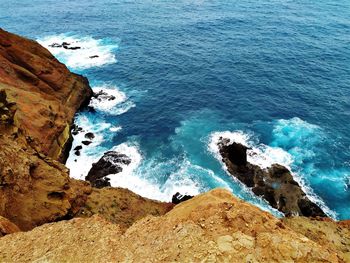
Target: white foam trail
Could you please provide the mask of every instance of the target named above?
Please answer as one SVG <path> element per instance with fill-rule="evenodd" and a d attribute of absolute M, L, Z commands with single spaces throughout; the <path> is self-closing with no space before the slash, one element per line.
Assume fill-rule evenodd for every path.
<path fill-rule="evenodd" d="M 112 115 L 120 115 L 128 111 L 130 108 L 135 107 L 134 103 L 128 100 L 128 98 L 125 93 L 121 91 L 115 86 L 101 85 L 103 86 L 97 86 L 92 88 L 95 94 L 99 94 L 98 93 L 102 92 L 102 95 L 100 95 L 96 98 L 92 98 L 89 104 L 92 107 L 96 110 L 108 113 Z"/>
<path fill-rule="evenodd" d="M 325 213 L 329 216 L 333 218 L 337 218 L 336 213 L 327 207 L 322 199 L 314 193 L 313 189 L 305 183 L 303 179 L 297 174 L 293 172 L 291 167 L 294 161 L 292 156 L 286 151 L 281 148 L 277 147 L 273 147 L 260 143 L 256 143 L 253 137 L 241 131 L 229 132 L 231 131 L 224 131 L 222 132 L 215 132 L 210 135 L 208 146 L 208 150 L 219 160 L 222 165 L 223 169 L 230 175 L 225 165 L 222 161 L 222 158 L 219 149 L 218 143 L 220 140 L 220 138 L 225 138 L 230 139 L 230 142 L 236 142 L 251 148 L 250 150 L 247 150 L 247 161 L 253 164 L 257 165 L 263 169 L 270 167 L 273 164 L 279 164 L 284 166 L 288 168 L 291 172 L 294 178 L 298 183 L 302 189 L 307 195 L 310 200 L 320 206 Z M 237 178 L 232 177 L 234 180 L 239 181 Z"/>
<path fill-rule="evenodd" d="M 59 34 L 61 35 L 48 36 L 37 40 L 41 45 L 45 47 L 58 59 L 72 69 L 85 69 L 93 67 L 98 67 L 116 62 L 116 58 L 113 52 L 119 45 L 105 43 L 104 40 L 99 39 L 95 39 L 91 37 L 81 37 L 74 35 L 70 36 L 65 34 Z M 80 47 L 80 49 L 72 50 L 61 47 L 55 47 L 49 46 L 54 43 L 61 44 L 64 42 L 70 43 L 70 47 Z"/>
<path fill-rule="evenodd" d="M 108 129 L 112 132 L 117 132 L 123 129 L 122 128 L 121 126 L 116 127 L 114 126 Z"/>

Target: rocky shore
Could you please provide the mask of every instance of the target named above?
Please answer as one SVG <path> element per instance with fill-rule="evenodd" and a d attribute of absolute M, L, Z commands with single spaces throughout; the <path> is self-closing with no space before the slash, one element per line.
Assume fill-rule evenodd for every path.
<path fill-rule="evenodd" d="M 217 261 L 222 262 L 350 262 L 350 222 L 336 222 L 328 218 L 319 218 L 325 216 L 322 210 L 308 199 L 300 187 L 284 167 L 274 166 L 264 172 L 246 161 L 246 148 L 240 145 L 221 144 L 221 153 L 229 171 L 257 194 L 288 216 L 303 215 L 310 217 L 288 217 L 280 219 L 248 203 L 238 199 L 226 190 L 218 189 L 193 197 L 174 193 L 173 204 L 155 201 L 137 195 L 126 189 L 109 187 L 107 175 L 116 173 L 131 161 L 120 153 L 107 152 L 92 168 L 87 178 L 89 182 L 72 179 L 64 163 L 71 145 L 71 131 L 74 115 L 78 109 L 86 105 L 93 93 L 86 78 L 72 73 L 37 42 L 0 30 L 0 262 L 172 262 L 176 261 L 187 262 Z M 86 134 L 87 141 L 93 140 L 93 134 Z M 63 48 L 71 48 L 69 45 L 61 43 Z"/>
<path fill-rule="evenodd" d="M 89 201 L 92 212 L 102 210 L 105 204 L 96 204 L 91 200 L 95 195 L 91 195 L 94 190 L 88 182 L 75 180 L 69 177 L 69 170 L 63 165 L 71 146 L 71 129 L 74 115 L 78 109 L 87 104 L 92 95 L 92 91 L 86 78 L 70 72 L 67 67 L 54 58 L 47 50 L 34 41 L 0 30 L 0 186 L 0 215 L 13 222 L 22 230 L 29 230 L 41 224 L 72 218 L 84 208 Z M 139 197 L 161 211 L 169 205 Z M 115 213 L 121 211 L 119 206 L 124 206 L 123 202 L 114 204 Z M 129 191 L 123 191 L 121 195 L 127 198 L 135 195 Z M 134 211 L 122 211 L 122 213 L 138 213 Z M 133 206 L 130 210 L 139 208 Z"/>

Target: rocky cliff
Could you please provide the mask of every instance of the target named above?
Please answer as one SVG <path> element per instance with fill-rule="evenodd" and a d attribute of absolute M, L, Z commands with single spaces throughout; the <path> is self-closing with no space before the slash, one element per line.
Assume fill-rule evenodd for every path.
<path fill-rule="evenodd" d="M 91 90 L 86 79 L 72 73 L 36 42 L 0 30 L 0 258 L 0 262 L 172 262 L 320 262 L 350 262 L 350 222 L 335 222 L 330 219 L 313 219 L 298 217 L 279 219 L 250 204 L 238 199 L 226 190 L 220 189 L 213 190 L 176 205 L 149 200 L 124 189 L 107 187 L 102 189 L 93 188 L 88 182 L 71 179 L 67 168 L 63 165 L 71 138 L 70 129 L 74 114 L 91 97 Z M 94 166 L 97 173 L 100 179 L 101 169 Z"/>
<path fill-rule="evenodd" d="M 72 138 L 70 130 L 75 112 L 88 101 L 92 93 L 91 89 L 86 78 L 72 73 L 67 68 L 36 42 L 9 33 L 0 29 L 0 180 L 0 215 L 10 220 L 22 230 L 27 230 L 45 223 L 73 217 L 89 204 L 89 214 L 98 213 L 111 219 L 118 212 L 127 215 L 133 213 L 138 215 L 137 219 L 149 212 L 144 210 L 139 211 L 138 207 L 131 208 L 132 211 L 120 211 L 120 206 L 126 206 L 121 202 L 116 201 L 113 207 L 104 214 L 104 204 L 99 201 L 104 192 L 94 202 L 95 193 L 89 183 L 69 178 L 69 170 L 61 163 L 66 159 Z M 168 210 L 168 205 L 139 197 L 152 208 L 151 214 L 163 213 Z M 120 196 L 127 199 L 129 195 L 136 196 L 129 191 L 119 192 Z M 129 224 L 133 220 L 128 218 Z"/>

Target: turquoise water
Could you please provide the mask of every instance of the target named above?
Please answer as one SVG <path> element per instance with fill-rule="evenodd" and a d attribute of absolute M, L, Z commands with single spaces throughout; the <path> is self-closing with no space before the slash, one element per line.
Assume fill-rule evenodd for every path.
<path fill-rule="evenodd" d="M 251 160 L 263 166 L 276 162 L 289 166 L 310 197 L 324 208 L 331 216 L 341 219 L 350 219 L 350 34 L 350 2 L 345 0 L 335 1 L 214 1 L 119 1 L 107 0 L 93 1 L 63 0 L 59 1 L 37 0 L 8 1 L 0 0 L 0 26 L 6 30 L 36 39 L 44 45 L 67 40 L 83 47 L 77 51 L 51 49 L 53 53 L 73 71 L 86 75 L 96 91 L 102 88 L 117 96 L 115 102 L 95 103 L 96 113 L 81 112 L 75 121 L 96 135 L 94 143 L 84 149 L 80 158 L 71 155 L 67 163 L 74 177 L 82 178 L 94 160 L 111 148 L 124 152 L 134 158 L 131 166 L 125 168 L 123 173 L 111 177 L 113 185 L 127 187 L 148 197 L 167 200 L 177 191 L 194 194 L 219 186 L 231 189 L 235 194 L 276 214 L 265 202 L 253 196 L 250 191 L 228 175 L 218 158 L 214 141 L 220 133 L 253 146 L 260 158 Z M 80 143 L 80 134 L 75 141 L 75 146 Z M 98 58 L 90 59 L 95 54 Z"/>

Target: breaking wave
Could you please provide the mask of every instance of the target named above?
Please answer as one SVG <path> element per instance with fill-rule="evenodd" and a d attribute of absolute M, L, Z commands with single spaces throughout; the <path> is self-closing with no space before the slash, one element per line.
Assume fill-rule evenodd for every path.
<path fill-rule="evenodd" d="M 59 60 L 70 68 L 70 69 L 79 70 L 95 67 L 99 67 L 108 64 L 116 63 L 116 57 L 113 51 L 118 48 L 118 45 L 106 39 L 95 39 L 91 37 L 81 37 L 77 35 L 60 34 L 58 35 L 48 36 L 38 40 L 39 43 L 45 47 Z M 64 47 L 62 43 L 69 44 Z"/>

